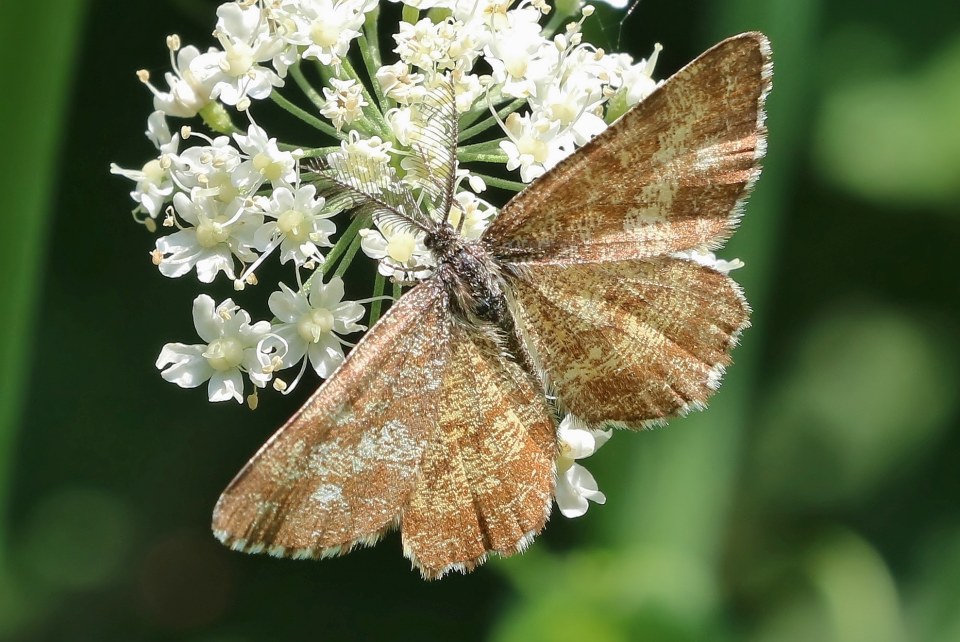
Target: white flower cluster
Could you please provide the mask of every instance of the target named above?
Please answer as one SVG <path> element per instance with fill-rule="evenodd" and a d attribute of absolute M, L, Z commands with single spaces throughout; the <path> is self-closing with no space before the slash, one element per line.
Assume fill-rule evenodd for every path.
<path fill-rule="evenodd" d="M 165 379 L 186 388 L 207 383 L 210 401 L 244 400 L 247 378 L 255 391 L 247 399 L 253 406 L 259 388 L 291 389 L 276 373 L 299 366 L 298 381 L 309 363 L 320 377 L 328 377 L 344 358 L 345 335 L 361 331 L 378 319 L 387 279 L 396 297 L 402 285 L 430 275 L 436 264 L 421 233 L 393 217 L 359 216 L 349 190 L 375 195 L 399 184 L 428 216 L 442 216 L 466 238 L 478 239 L 498 211 L 479 195 L 489 187 L 518 191 L 574 151 L 657 86 L 651 77 L 656 56 L 636 62 L 627 54 L 610 54 L 584 41 L 582 28 L 594 7 L 564 0 L 565 16 L 544 0 L 404 0 L 401 19 L 392 32 L 393 50 L 380 54 L 381 5 L 375 0 L 238 0 L 220 5 L 213 34 L 218 44 L 204 51 L 168 36 L 171 70 L 164 75 L 166 91 L 153 85 L 146 70 L 137 75 L 155 96 L 146 134 L 158 152 L 137 171 L 112 165 L 111 171 L 133 181 L 134 218 L 152 232 L 170 228 L 157 238 L 151 258 L 164 276 L 181 277 L 194 272 L 201 283 L 210 284 L 223 272 L 238 291 L 257 283 L 257 270 L 271 255 L 293 268 L 292 285 L 277 283 L 267 302 L 274 319 L 252 323 L 250 315 L 229 299 L 217 304 L 204 293 L 194 300 L 194 320 L 203 344 L 165 344 L 156 365 Z M 254 101 L 269 100 L 302 124 L 303 140 L 329 140 L 327 146 L 309 148 L 280 142 L 253 118 Z M 358 252 L 379 262 L 371 299 L 346 302 L 341 278 Z M 455 191 L 449 212 L 431 211 L 431 177 L 442 171 L 455 151 Z M 316 167 L 340 167 L 342 193 L 318 187 Z M 446 130 L 436 123 L 438 86 L 447 88 L 450 119 L 459 122 Z M 519 182 L 481 173 L 473 163 L 494 164 L 519 176 Z M 592 476 L 563 481 L 587 499 Z M 168 118 L 197 119 L 171 135 Z"/>

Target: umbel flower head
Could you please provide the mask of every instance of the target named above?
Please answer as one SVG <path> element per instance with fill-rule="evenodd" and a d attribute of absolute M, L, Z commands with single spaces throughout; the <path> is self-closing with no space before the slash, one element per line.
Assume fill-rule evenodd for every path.
<path fill-rule="evenodd" d="M 319 377 L 328 377 L 343 360 L 347 338 L 376 323 L 385 299 L 398 297 L 404 286 L 430 275 L 437 265 L 420 232 L 387 217 L 358 214 L 348 192 L 360 186 L 389 200 L 389 185 L 403 185 L 413 206 L 432 216 L 443 215 L 465 238 L 478 239 L 504 202 L 486 196 L 488 186 L 515 193 L 576 150 L 657 87 L 652 75 L 658 49 L 647 61 L 605 51 L 584 40 L 582 29 L 594 7 L 567 0 L 556 8 L 545 0 L 390 0 L 226 1 L 217 9 L 212 41 L 183 46 L 176 34 L 167 39 L 171 67 L 163 74 L 166 90 L 154 85 L 147 70 L 137 75 L 155 97 L 146 132 L 155 150 L 138 169 L 110 168 L 133 183 L 133 218 L 158 235 L 150 255 L 162 274 L 174 278 L 195 276 L 202 288 L 223 279 L 232 280 L 238 297 L 261 291 L 274 319 L 255 321 L 229 298 L 218 305 L 204 292 L 194 300 L 194 319 L 201 344 L 166 343 L 156 363 L 164 379 L 189 389 L 208 382 L 208 399 L 257 402 L 257 391 L 271 383 L 282 392 L 300 380 L 308 365 Z M 591 475 L 573 460 L 591 454 L 607 437 L 574 427 L 571 419 L 562 425 L 557 498 L 565 515 L 582 515 L 589 500 L 604 501 Z M 435 175 L 443 160 L 424 152 L 453 133 L 436 130 L 436 88 L 447 87 L 456 117 L 454 196 L 445 213 L 436 213 Z M 347 299 L 342 277 L 359 254 L 379 263 L 369 298 Z M 302 132 L 288 141 L 272 135 L 273 124 L 254 118 L 267 100 L 290 120 L 278 130 Z M 317 166 L 339 168 L 343 191 L 321 194 L 314 185 Z M 259 283 L 258 270 L 266 261 L 277 261 L 292 273 L 285 283 Z M 380 16 L 401 15 L 393 24 Z"/>

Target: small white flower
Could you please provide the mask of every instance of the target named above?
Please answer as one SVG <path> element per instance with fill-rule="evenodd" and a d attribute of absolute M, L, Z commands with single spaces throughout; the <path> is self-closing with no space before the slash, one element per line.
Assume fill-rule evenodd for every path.
<path fill-rule="evenodd" d="M 270 322 L 261 321 L 251 325 L 249 314 L 238 307 L 229 298 L 216 307 L 212 298 L 202 294 L 194 300 L 193 311 L 194 323 L 199 336 L 206 343 L 190 345 L 179 343 L 168 343 L 162 349 L 156 364 L 163 378 L 184 388 L 194 388 L 209 380 L 208 397 L 210 401 L 243 400 L 243 374 L 247 372 L 255 386 L 264 387 L 271 376 L 262 372 L 257 346 L 270 330 Z"/>
<path fill-rule="evenodd" d="M 138 204 L 138 210 L 144 211 L 152 218 L 156 218 L 163 207 L 170 200 L 175 188 L 171 170 L 180 140 L 178 135 L 171 137 L 162 111 L 154 111 L 149 118 L 147 136 L 161 152 L 159 157 L 150 160 L 139 170 L 124 169 L 115 164 L 111 164 L 111 173 L 122 176 L 136 182 L 135 190 L 130 193 L 131 198 Z"/>
<path fill-rule="evenodd" d="M 484 48 L 485 59 L 490 64 L 494 83 L 501 86 L 501 90 L 504 95 L 520 98 L 526 98 L 537 95 L 537 85 L 554 74 L 559 60 L 559 52 L 555 46 L 541 35 L 541 27 L 538 22 L 540 14 L 537 10 L 522 10 L 509 11 L 510 26 L 496 34 Z"/>
<path fill-rule="evenodd" d="M 408 6 L 421 10 L 425 10 L 435 8 L 453 9 L 458 4 L 458 0 L 390 0 L 391 2 L 398 3 L 402 3 Z"/>
<path fill-rule="evenodd" d="M 651 78 L 662 47 L 659 43 L 654 46 L 654 52 L 648 59 L 644 59 L 635 64 L 630 56 L 626 54 L 619 54 L 606 56 L 618 66 L 619 85 L 625 97 L 626 106 L 631 106 L 640 102 L 652 93 L 661 84 Z"/>
<path fill-rule="evenodd" d="M 431 274 L 436 264 L 434 256 L 424 245 L 425 233 L 406 224 L 389 222 L 378 225 L 374 228 L 361 230 L 361 248 L 367 256 L 379 261 L 378 269 L 380 274 L 387 276 L 397 281 L 406 281 L 423 279 Z"/>
<path fill-rule="evenodd" d="M 328 219 L 338 211 L 325 208 L 325 198 L 316 198 L 316 188 L 312 185 L 304 185 L 292 191 L 286 187 L 278 187 L 269 198 L 259 196 L 255 201 L 270 220 L 260 226 L 254 237 L 255 245 L 259 251 L 265 251 L 280 238 L 280 260 L 282 264 L 292 260 L 299 265 L 311 260 L 324 260 L 317 246 L 331 247 L 330 236 L 336 232 L 336 225 Z"/>
<path fill-rule="evenodd" d="M 202 196 L 199 190 L 194 190 L 194 199 L 181 192 L 175 193 L 173 200 L 174 208 L 181 219 L 190 225 L 170 235 L 157 239 L 156 248 L 162 257 L 159 263 L 160 272 L 169 277 L 183 276 L 195 267 L 200 282 L 211 283 L 220 271 L 225 272 L 230 278 L 234 278 L 234 256 L 244 262 L 253 262 L 258 256 L 252 251 L 255 231 L 262 225 L 262 214 L 244 211 L 239 200 L 225 205 L 215 199 Z"/>
<path fill-rule="evenodd" d="M 244 193 L 251 193 L 257 190 L 264 181 L 269 181 L 274 188 L 284 185 L 293 185 L 297 177 L 296 167 L 298 155 L 292 152 L 280 151 L 276 138 L 269 138 L 265 130 L 254 124 L 250 124 L 247 135 L 234 134 L 234 138 L 248 158 L 240 164 L 232 174 L 233 183 Z"/>
<path fill-rule="evenodd" d="M 393 143 L 385 142 L 375 135 L 365 140 L 355 129 L 348 133 L 347 139 L 341 142 L 341 149 L 327 155 L 327 162 L 329 166 L 339 169 L 349 180 L 351 186 L 369 193 L 378 193 L 382 187 L 390 184 L 394 171 L 390 164 Z"/>
<path fill-rule="evenodd" d="M 589 471 L 574 461 L 593 455 L 610 437 L 613 431 L 589 430 L 575 415 L 567 415 L 558 426 L 557 434 L 560 451 L 557 461 L 557 481 L 555 496 L 558 507 L 565 517 L 579 517 L 586 513 L 589 505 L 587 500 L 602 504 L 607 500 L 604 494 L 598 490 L 597 483 Z"/>
<path fill-rule="evenodd" d="M 171 48 L 171 62 L 172 72 L 166 72 L 164 76 L 169 88 L 168 92 L 161 92 L 148 83 L 148 86 L 154 94 L 154 108 L 170 116 L 189 118 L 195 116 L 205 107 L 213 101 L 211 94 L 213 93 L 214 81 L 210 78 L 203 80 L 192 71 L 190 67 L 194 60 L 200 55 L 200 51 L 195 46 L 188 46 L 178 50 L 175 58 Z M 217 51 L 212 48 L 207 52 L 214 55 Z"/>
<path fill-rule="evenodd" d="M 307 355 L 312 366 L 319 376 L 326 378 L 344 361 L 344 354 L 339 336 L 361 331 L 366 328 L 356 323 L 365 313 L 363 306 L 356 302 L 343 301 L 344 289 L 342 278 L 334 277 L 326 284 L 319 283 L 319 277 L 312 283 L 309 294 L 294 291 L 281 282 L 279 291 L 273 292 L 269 299 L 269 307 L 280 322 L 274 326 L 273 333 L 284 341 L 286 349 L 281 358 L 283 367 L 289 367 L 297 363 Z"/>
<path fill-rule="evenodd" d="M 217 9 L 218 21 L 214 33 L 223 47 L 222 51 L 214 49 L 197 56 L 191 61 L 190 70 L 200 84 L 212 86 L 211 98 L 217 98 L 229 105 L 238 105 L 243 98 L 262 99 L 268 97 L 275 87 L 283 86 L 283 81 L 275 71 L 260 64 L 272 60 L 283 52 L 285 45 L 276 35 L 270 32 L 268 21 L 257 3 L 244 6 L 236 2 L 226 2 Z"/>
<path fill-rule="evenodd" d="M 362 86 L 353 79 L 341 80 L 331 77 L 330 82 L 334 89 L 324 87 L 323 92 L 326 102 L 320 111 L 322 115 L 331 120 L 337 131 L 342 130 L 343 126 L 359 119 L 363 114 L 362 108 L 369 105 L 362 95 Z"/>
<path fill-rule="evenodd" d="M 485 91 L 478 75 L 461 73 L 455 69 L 453 73 L 453 83 L 456 105 L 458 113 L 464 113 L 470 110 Z"/>
<path fill-rule="evenodd" d="M 394 50 L 403 62 L 432 73 L 456 69 L 471 69 L 484 44 L 473 31 L 464 28 L 464 23 L 449 17 L 436 24 L 426 17 L 415 24 L 400 22 L 398 33 L 393 36 L 397 46 Z"/>
<path fill-rule="evenodd" d="M 557 121 L 560 126 L 560 131 L 567 131 L 571 133 L 576 145 L 583 145 L 606 128 L 604 120 L 596 113 L 603 98 L 602 85 L 596 77 L 591 74 L 581 72 L 570 75 L 562 82 L 553 82 L 545 84 L 540 88 L 537 98 L 530 101 L 538 113 L 549 119 Z"/>
<path fill-rule="evenodd" d="M 224 204 L 231 202 L 240 196 L 240 192 L 234 183 L 233 173 L 240 165 L 243 160 L 238 150 L 230 144 L 230 139 L 224 135 L 213 140 L 210 145 L 199 145 L 188 148 L 177 157 L 177 161 L 171 171 L 175 181 L 181 190 L 188 191 L 197 188 L 204 190 L 204 194 L 212 197 Z"/>
<path fill-rule="evenodd" d="M 543 174 L 575 150 L 571 134 L 561 132 L 559 122 L 541 117 L 536 119 L 529 115 L 522 116 L 515 112 L 506 117 L 505 130 L 511 140 L 501 142 L 499 146 L 508 155 L 507 170 L 513 170 L 519 168 L 522 182 L 528 183 Z"/>
<path fill-rule="evenodd" d="M 459 231 L 461 236 L 468 239 L 478 240 L 498 210 L 469 191 L 460 191 L 455 195 L 454 200 L 449 212 L 447 220 L 454 229 Z"/>
<path fill-rule="evenodd" d="M 303 47 L 302 57 L 315 59 L 325 66 L 339 67 L 349 48 L 352 41 L 361 35 L 360 29 L 363 25 L 365 14 L 377 5 L 376 0 L 301 0 L 297 2 L 286 2 L 284 12 L 289 17 L 291 26 L 283 38 L 287 42 Z"/>
<path fill-rule="evenodd" d="M 376 79 L 386 96 L 402 104 L 421 101 L 426 91 L 423 84 L 425 78 L 423 74 L 411 72 L 410 66 L 402 61 L 391 65 L 382 66 L 376 73 Z"/>

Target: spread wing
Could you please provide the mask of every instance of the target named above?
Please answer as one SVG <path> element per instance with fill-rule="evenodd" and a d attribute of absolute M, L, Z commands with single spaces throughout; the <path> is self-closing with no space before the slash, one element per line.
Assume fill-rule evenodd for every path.
<path fill-rule="evenodd" d="M 218 539 L 235 549 L 284 557 L 313 558 L 344 554 L 358 545 L 370 545 L 402 521 L 404 552 L 427 578 L 436 578 L 453 569 L 465 572 L 482 563 L 489 551 L 507 555 L 522 549 L 547 520 L 553 488 L 553 464 L 556 452 L 553 420 L 534 378 L 503 356 L 494 338 L 459 325 L 448 313 L 446 295 L 434 281 L 416 287 L 398 301 L 296 415 L 267 442 L 224 491 L 214 511 L 213 530 Z"/>
<path fill-rule="evenodd" d="M 743 200 L 760 173 L 759 163 L 765 151 L 764 100 L 769 90 L 771 73 L 769 43 L 761 33 L 746 33 L 721 42 L 674 75 L 636 107 L 509 202 L 483 237 L 493 254 L 513 263 L 603 261 L 656 256 L 692 249 L 713 249 L 722 244 L 735 228 Z"/>
<path fill-rule="evenodd" d="M 418 481 L 419 464 L 435 432 L 438 416 L 437 396 L 450 342 L 444 295 L 433 282 L 412 289 L 395 304 L 351 352 L 343 364 L 245 466 L 220 497 L 213 514 L 213 530 L 219 540 L 237 550 L 268 553 L 282 557 L 322 557 L 344 553 L 359 544 L 370 545 L 397 524 L 403 506 Z"/>
<path fill-rule="evenodd" d="M 728 352 L 740 331 L 748 325 L 748 309 L 737 285 L 724 274 L 672 255 L 677 252 L 718 248 L 733 231 L 746 195 L 758 176 L 765 145 L 763 101 L 770 88 L 769 42 L 759 33 L 748 33 L 723 41 L 676 74 L 638 106 L 511 201 L 490 228 L 483 242 L 502 263 L 522 338 L 556 390 L 560 404 L 592 424 L 608 422 L 639 428 L 704 405 L 730 360 Z"/>
<path fill-rule="evenodd" d="M 608 422 L 639 429 L 668 416 L 703 407 L 720 380 L 724 367 L 730 363 L 729 352 L 741 330 L 747 325 L 748 309 L 737 285 L 724 274 L 689 261 L 667 257 L 594 264 L 533 266 L 511 281 L 517 325 L 538 366 L 546 372 L 562 406 L 593 426 Z"/>
<path fill-rule="evenodd" d="M 545 525 L 552 503 L 556 449 L 555 424 L 536 379 L 504 355 L 495 337 L 458 324 L 452 327 L 449 360 L 441 386 L 438 436 L 429 446 L 421 465 L 421 477 L 402 517 L 404 552 L 427 578 L 436 578 L 453 569 L 465 573 L 483 562 L 489 551 L 505 556 L 521 551 Z"/>

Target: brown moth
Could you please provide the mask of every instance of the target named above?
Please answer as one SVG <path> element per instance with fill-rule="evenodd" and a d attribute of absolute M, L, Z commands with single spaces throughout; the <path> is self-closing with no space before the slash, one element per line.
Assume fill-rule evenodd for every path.
<path fill-rule="evenodd" d="M 220 497 L 212 517 L 215 536 L 233 549 L 296 558 L 319 558 L 343 554 L 360 545 L 371 545 L 392 528 L 400 527 L 404 553 L 427 579 L 474 569 L 492 552 L 504 557 L 523 550 L 546 524 L 553 501 L 558 416 L 569 411 L 591 425 L 640 429 L 703 406 L 716 387 L 738 335 L 748 324 L 748 307 L 738 286 L 726 275 L 682 257 L 684 251 L 718 249 L 733 232 L 765 151 L 764 103 L 772 74 L 768 41 L 761 33 L 746 33 L 721 42 L 674 75 L 632 110 L 509 202 L 479 241 L 464 240 L 447 221 L 455 168 L 456 114 L 439 105 L 430 120 L 437 122 L 421 160 L 432 173 L 432 205 L 442 216 L 419 215 L 413 199 L 335 167 L 317 169 L 319 180 L 356 193 L 356 206 L 372 216 L 395 216 L 424 231 L 437 263 L 434 273 L 402 296 L 352 351 L 342 366 L 245 466 Z"/>

